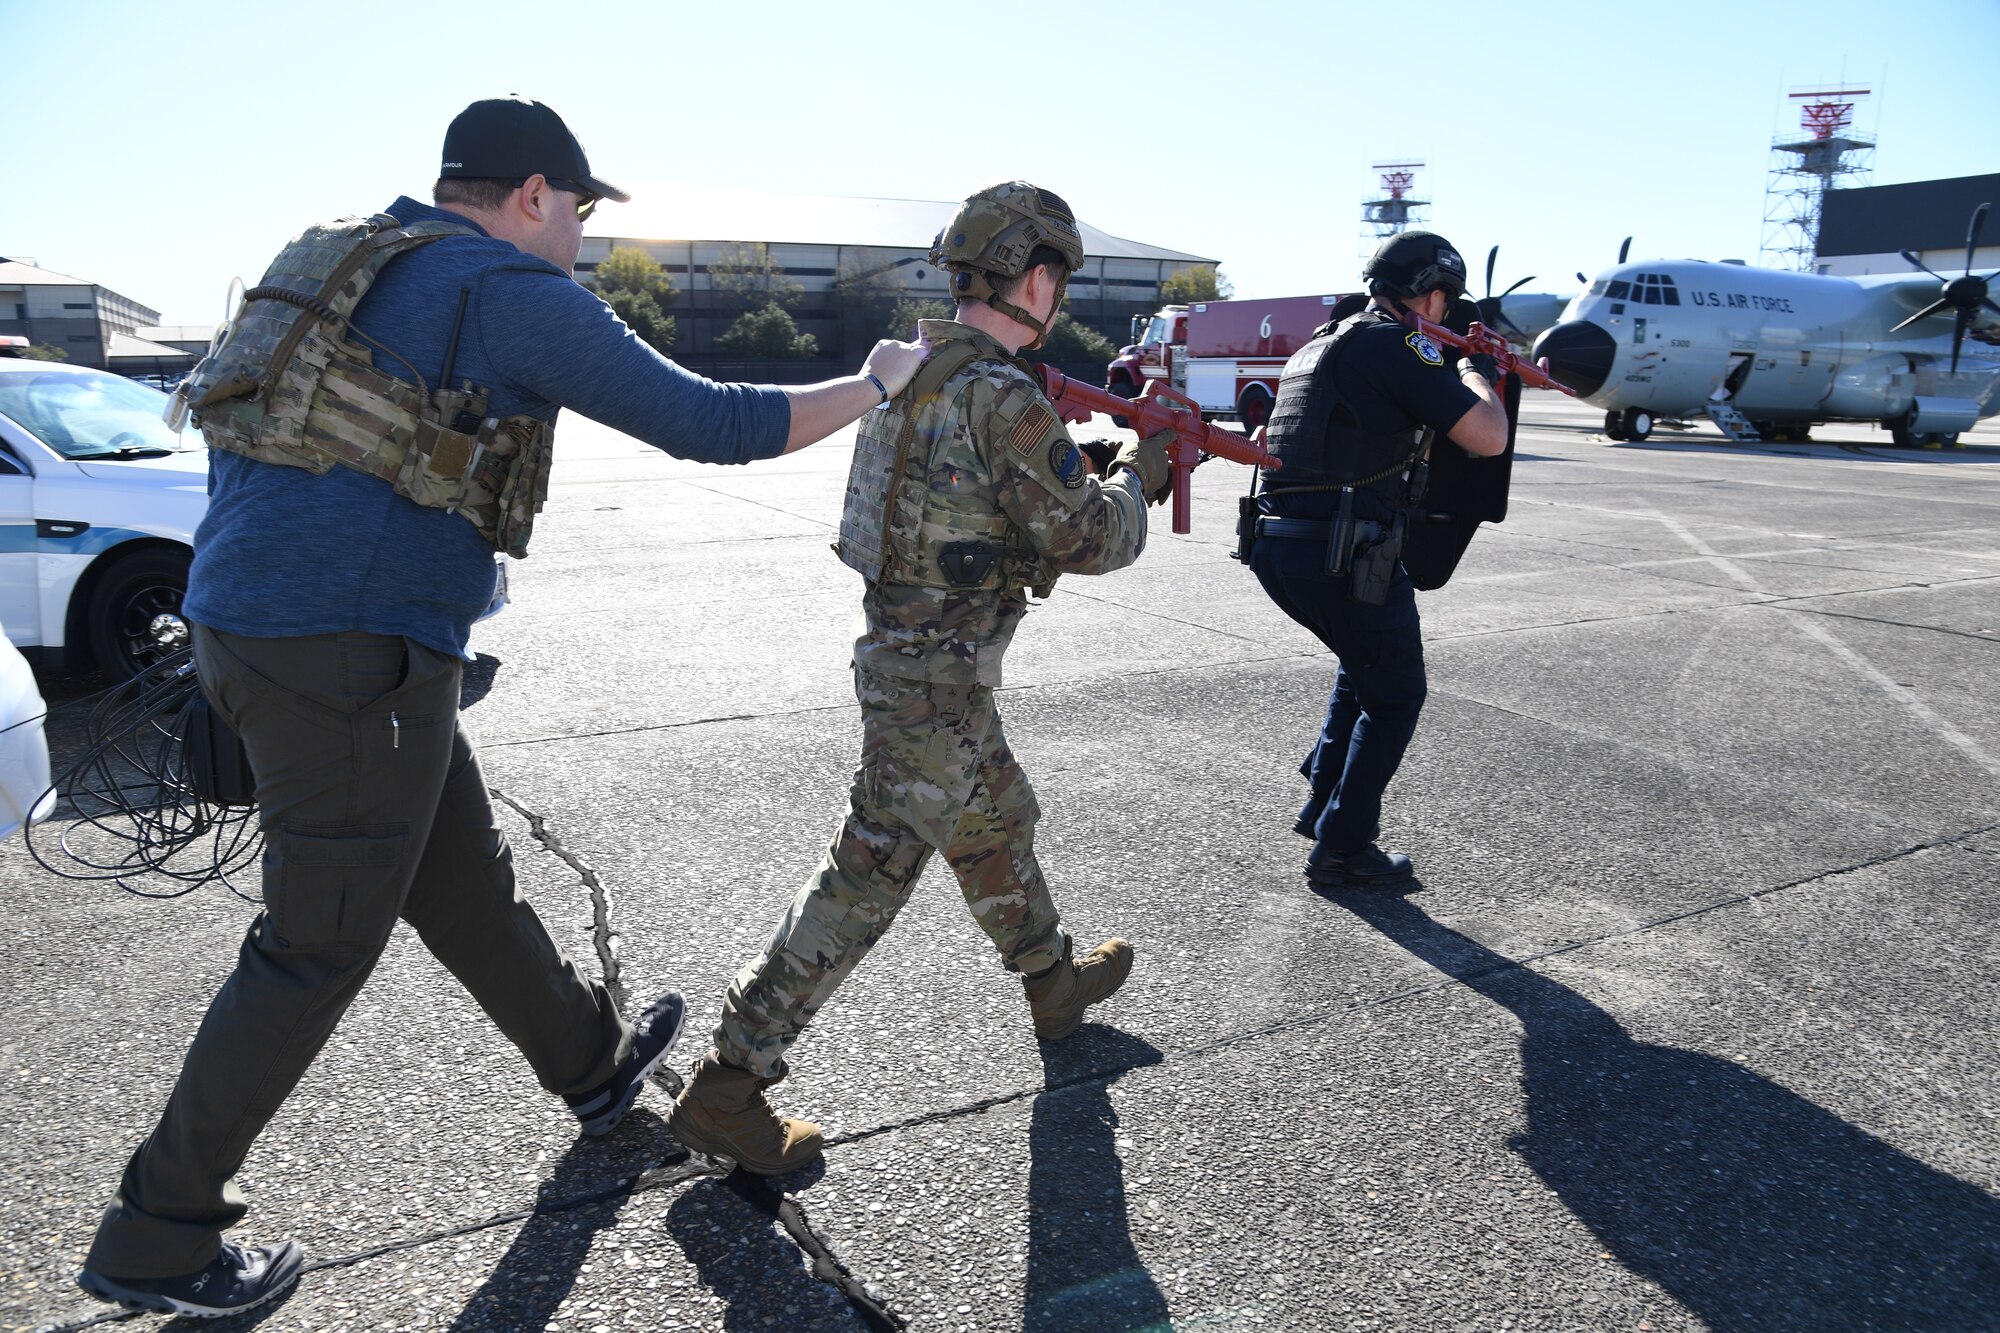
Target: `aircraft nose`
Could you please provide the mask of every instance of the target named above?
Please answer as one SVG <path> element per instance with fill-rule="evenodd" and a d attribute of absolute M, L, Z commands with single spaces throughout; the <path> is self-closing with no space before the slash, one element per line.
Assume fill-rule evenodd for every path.
<path fill-rule="evenodd" d="M 1606 329 L 1588 320 L 1572 320 L 1559 323 L 1545 331 L 1535 343 L 1531 355 L 1536 359 L 1548 358 L 1550 375 L 1586 398 L 1601 388 L 1609 377 L 1616 355 L 1616 342 Z"/>

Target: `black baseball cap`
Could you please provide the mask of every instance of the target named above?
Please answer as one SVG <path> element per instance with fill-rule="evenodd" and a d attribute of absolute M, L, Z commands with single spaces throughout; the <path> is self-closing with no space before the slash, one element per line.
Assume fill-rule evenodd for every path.
<path fill-rule="evenodd" d="M 450 123 L 444 141 L 439 177 L 515 179 L 539 174 L 552 180 L 576 182 L 596 196 L 618 202 L 629 202 L 629 193 L 591 175 L 584 149 L 555 111 L 541 103 L 516 95 L 473 102 Z"/>

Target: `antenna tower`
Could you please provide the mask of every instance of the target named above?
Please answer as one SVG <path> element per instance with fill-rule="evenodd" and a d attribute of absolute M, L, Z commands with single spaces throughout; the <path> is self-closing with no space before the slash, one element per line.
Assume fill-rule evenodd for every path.
<path fill-rule="evenodd" d="M 1380 197 L 1364 200 L 1361 208 L 1368 254 L 1383 240 L 1425 221 L 1423 210 L 1428 208 L 1430 201 L 1411 197 L 1416 172 L 1426 165 L 1420 161 L 1372 163 L 1372 168 L 1380 177 Z"/>
<path fill-rule="evenodd" d="M 1856 103 L 1871 94 L 1867 85 L 1845 87 L 1795 89 L 1788 98 L 1800 108 L 1800 132 L 1778 135 L 1772 142 L 1761 253 L 1772 266 L 1807 271 L 1814 269 L 1825 196 L 1832 188 L 1865 183 L 1872 174 L 1875 141 L 1850 129 Z"/>

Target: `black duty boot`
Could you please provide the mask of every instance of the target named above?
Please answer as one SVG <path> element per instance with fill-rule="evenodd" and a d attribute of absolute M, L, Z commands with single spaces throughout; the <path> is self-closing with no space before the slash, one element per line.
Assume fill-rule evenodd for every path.
<path fill-rule="evenodd" d="M 1372 844 L 1358 851 L 1336 856 L 1315 855 L 1307 861 L 1306 878 L 1316 887 L 1381 887 L 1405 883 L 1413 877 L 1413 866 L 1409 857 L 1400 853 L 1387 853 Z"/>

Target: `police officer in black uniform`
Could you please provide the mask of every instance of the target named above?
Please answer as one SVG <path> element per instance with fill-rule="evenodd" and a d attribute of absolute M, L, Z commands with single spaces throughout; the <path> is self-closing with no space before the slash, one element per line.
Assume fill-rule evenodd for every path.
<path fill-rule="evenodd" d="M 1374 886 L 1404 882 L 1413 873 L 1409 857 L 1376 847 L 1382 796 L 1414 732 L 1427 689 L 1414 587 L 1398 556 L 1421 493 L 1434 436 L 1476 455 L 1497 456 L 1505 451 L 1509 427 L 1488 356 L 1464 357 L 1398 322 L 1404 312 L 1463 330 L 1451 309 L 1465 291 L 1466 268 L 1462 256 L 1439 235 L 1409 230 L 1384 242 L 1363 272 L 1371 299 L 1367 309 L 1325 326 L 1286 363 L 1266 440 L 1284 465 L 1257 501 L 1250 567 L 1280 609 L 1316 635 L 1339 660 L 1324 726 L 1300 769 L 1312 787 L 1294 830 L 1312 840 L 1306 877 L 1317 886 Z"/>

